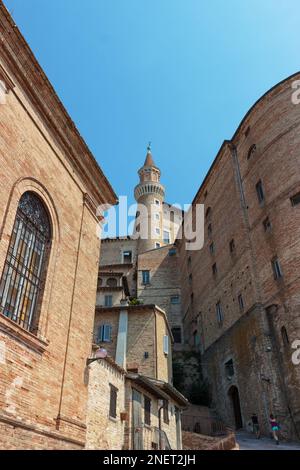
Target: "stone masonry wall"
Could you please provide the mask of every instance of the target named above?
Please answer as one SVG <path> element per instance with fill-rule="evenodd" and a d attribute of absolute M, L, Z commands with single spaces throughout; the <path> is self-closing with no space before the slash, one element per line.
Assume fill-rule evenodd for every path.
<path fill-rule="evenodd" d="M 125 411 L 125 381 L 124 374 L 115 367 L 105 360 L 100 360 L 92 363 L 88 366 L 89 372 L 88 387 L 89 391 L 87 413 L 87 423 L 86 448 L 91 450 L 96 449 L 121 450 L 124 443 L 124 422 L 119 415 Z M 110 384 L 114 386 L 118 389 L 117 398 L 117 417 L 113 418 L 109 416 L 110 404 Z"/>

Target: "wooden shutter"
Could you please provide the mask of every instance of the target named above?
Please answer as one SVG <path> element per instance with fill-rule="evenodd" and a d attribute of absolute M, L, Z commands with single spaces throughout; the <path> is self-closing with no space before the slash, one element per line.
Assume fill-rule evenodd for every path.
<path fill-rule="evenodd" d="M 168 424 L 169 424 L 169 404 L 168 400 L 164 400 L 163 409 L 163 418 L 165 423 Z"/>
<path fill-rule="evenodd" d="M 151 424 L 151 400 L 149 397 L 145 396 L 144 397 L 144 422 L 145 424 L 150 426 Z"/>
<path fill-rule="evenodd" d="M 110 342 L 111 340 L 111 332 L 112 328 L 111 325 L 107 324 L 104 325 L 103 336 L 103 341 L 106 342 Z"/>
<path fill-rule="evenodd" d="M 118 389 L 112 385 L 110 383 L 110 408 L 109 413 L 110 417 L 116 418 L 117 416 L 117 395 Z"/>
<path fill-rule="evenodd" d="M 98 328 L 97 343 L 101 343 L 103 340 L 103 325 L 102 325 Z"/>
<path fill-rule="evenodd" d="M 168 335 L 164 335 L 163 340 L 163 350 L 164 354 L 168 355 L 169 351 L 169 339 Z"/>

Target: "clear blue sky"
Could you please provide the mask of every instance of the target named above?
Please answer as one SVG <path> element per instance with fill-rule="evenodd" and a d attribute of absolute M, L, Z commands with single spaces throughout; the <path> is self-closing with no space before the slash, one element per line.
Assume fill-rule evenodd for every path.
<path fill-rule="evenodd" d="M 279 81 L 299 70 L 299 48 L 300 0 L 50 0 L 5 0 L 7 6 L 66 107 L 118 195 L 129 195 L 132 201 L 133 189 L 138 180 L 136 172 L 145 158 L 147 141 L 151 140 L 154 159 L 162 171 L 162 182 L 167 186 L 167 202 L 187 203 L 191 201 L 224 139 L 230 138 L 248 109 L 262 94 Z"/>

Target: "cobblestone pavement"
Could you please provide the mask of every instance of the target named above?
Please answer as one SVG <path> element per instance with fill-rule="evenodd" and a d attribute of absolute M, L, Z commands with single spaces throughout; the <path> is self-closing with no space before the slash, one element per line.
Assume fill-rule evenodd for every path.
<path fill-rule="evenodd" d="M 294 442 L 287 442 L 283 441 L 278 446 L 273 439 L 266 437 L 261 437 L 260 439 L 256 439 L 252 434 L 242 431 L 236 432 L 236 438 L 238 445 L 239 443 L 240 450 L 300 450 L 300 443 Z"/>

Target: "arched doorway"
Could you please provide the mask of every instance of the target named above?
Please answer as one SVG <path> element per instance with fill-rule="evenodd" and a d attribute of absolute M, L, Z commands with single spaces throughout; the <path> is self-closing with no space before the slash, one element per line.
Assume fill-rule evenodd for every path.
<path fill-rule="evenodd" d="M 242 417 L 241 412 L 240 401 L 238 388 L 235 386 L 231 386 L 228 392 L 229 397 L 231 402 L 234 416 L 236 430 L 237 430 L 243 427 Z"/>

